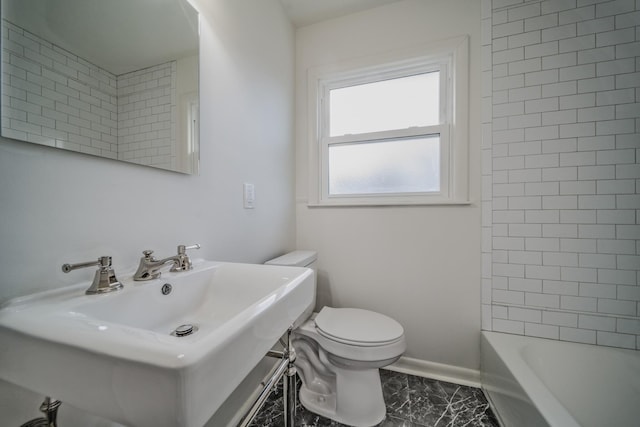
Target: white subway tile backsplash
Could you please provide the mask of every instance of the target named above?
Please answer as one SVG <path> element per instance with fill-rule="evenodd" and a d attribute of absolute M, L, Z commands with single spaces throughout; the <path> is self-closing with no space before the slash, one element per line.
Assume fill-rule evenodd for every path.
<path fill-rule="evenodd" d="M 631 286 L 636 284 L 636 271 L 628 270 L 620 270 L 598 269 L 598 282 L 601 283 L 613 284 L 622 285 L 629 285 Z"/>
<path fill-rule="evenodd" d="M 527 210 L 525 213 L 525 222 L 528 223 L 544 224 L 547 223 L 559 223 L 559 210 Z M 543 201 L 543 208 L 544 206 L 544 199 Z"/>
<path fill-rule="evenodd" d="M 508 9 L 508 20 L 511 21 L 520 20 L 541 15 L 541 10 L 540 3 L 534 3 L 532 4 L 528 4 L 523 6 L 515 7 Z"/>
<path fill-rule="evenodd" d="M 596 105 L 600 106 L 605 105 L 613 105 L 631 103 L 635 102 L 635 89 L 631 88 L 624 89 L 620 89 L 608 91 L 602 91 L 597 93 L 596 98 Z"/>
<path fill-rule="evenodd" d="M 577 93 L 577 81 L 568 81 L 567 82 L 557 83 L 553 83 L 542 85 L 542 98 L 546 98 L 554 96 L 572 95 Z"/>
<path fill-rule="evenodd" d="M 529 155 L 524 158 L 526 168 L 549 168 L 558 167 L 560 164 L 560 158 L 558 154 L 554 153 L 553 154 Z"/>
<path fill-rule="evenodd" d="M 574 166 L 582 167 L 583 166 L 595 165 L 597 157 L 595 152 L 585 152 L 559 153 L 559 164 L 561 167 Z M 594 125 L 593 123 L 582 123 L 584 124 L 566 125 L 560 125 L 560 136 L 566 138 L 580 136 L 586 136 L 593 135 Z"/>
<path fill-rule="evenodd" d="M 492 28 L 492 36 L 495 38 L 503 37 L 521 33 L 523 33 L 524 29 L 524 20 L 519 20 L 496 25 L 495 24 L 495 18 L 494 20 L 494 24 Z"/>
<path fill-rule="evenodd" d="M 577 147 L 578 151 L 593 151 L 607 149 L 614 149 L 616 148 L 614 135 L 607 135 L 603 136 L 587 137 L 582 137 L 578 138 L 578 143 Z M 580 117 L 580 112 L 578 112 L 578 117 Z"/>
<path fill-rule="evenodd" d="M 525 335 L 530 336 L 552 339 L 559 339 L 559 326 L 525 322 Z"/>
<path fill-rule="evenodd" d="M 640 21 L 640 11 L 636 5 L 636 11 L 617 15 L 615 18 L 615 28 L 618 29 L 637 26 Z"/>
<path fill-rule="evenodd" d="M 542 122 L 540 113 L 535 113 L 533 114 L 528 114 L 517 116 L 512 116 L 508 118 L 509 128 L 518 130 L 512 133 L 512 135 L 518 135 L 518 139 L 509 140 L 503 142 L 513 142 L 524 141 L 524 128 L 540 126 Z M 533 91 L 529 91 L 530 88 L 520 89 L 514 89 L 514 91 L 518 91 L 513 94 L 514 98 L 513 100 L 520 100 L 531 99 L 534 97 L 529 93 L 534 92 L 540 92 L 540 87 L 538 86 L 532 87 Z"/>
<path fill-rule="evenodd" d="M 617 324 L 616 331 L 620 333 L 627 334 L 633 334 L 640 335 L 640 319 L 617 318 Z"/>
<path fill-rule="evenodd" d="M 512 48 L 526 46 L 540 43 L 541 39 L 540 32 L 538 31 L 531 31 L 533 32 L 522 33 L 508 36 L 508 48 Z"/>
<path fill-rule="evenodd" d="M 525 306 L 535 307 L 560 308 L 560 296 L 558 295 L 535 293 L 527 292 L 525 295 Z"/>
<path fill-rule="evenodd" d="M 560 223 L 584 224 L 596 223 L 596 211 L 592 210 L 560 210 Z"/>
<path fill-rule="evenodd" d="M 542 313 L 542 323 L 549 325 L 563 326 L 568 327 L 577 327 L 578 323 L 578 315 L 574 313 L 568 313 L 552 311 L 544 310 Z"/>
<path fill-rule="evenodd" d="M 620 150 L 602 150 L 597 152 L 597 157 L 596 157 L 598 165 L 604 165 L 631 164 L 636 162 L 635 157 L 635 150 L 631 149 L 624 149 Z"/>
<path fill-rule="evenodd" d="M 546 14 L 556 12 L 563 11 L 576 8 L 576 0 L 544 0 L 541 4 L 541 10 L 542 14 Z"/>
<path fill-rule="evenodd" d="M 559 187 L 557 182 L 531 182 L 529 183 L 525 183 L 525 195 L 530 196 L 534 196 L 539 195 L 543 196 L 558 195 L 559 191 Z"/>
<path fill-rule="evenodd" d="M 579 295 L 584 297 L 607 298 L 616 298 L 616 286 L 599 283 L 580 283 L 580 290 Z"/>
<path fill-rule="evenodd" d="M 511 103 L 495 105 L 493 107 L 493 118 L 500 117 L 515 116 L 524 114 L 524 102 L 513 102 Z"/>
<path fill-rule="evenodd" d="M 561 110 L 568 109 L 581 108 L 592 107 L 596 105 L 596 94 L 592 93 L 585 94 L 564 96 L 559 96 L 559 105 Z"/>
<path fill-rule="evenodd" d="M 605 76 L 589 79 L 578 80 L 578 93 L 598 92 L 612 90 L 617 87 L 615 83 L 615 79 L 614 76 Z"/>
<path fill-rule="evenodd" d="M 570 238 L 574 238 L 578 237 L 578 224 L 543 224 L 542 231 L 542 237 L 555 237 Z"/>
<path fill-rule="evenodd" d="M 494 318 L 492 324 L 494 331 L 508 333 L 523 335 L 524 333 L 524 323 L 519 321 L 504 320 L 502 319 Z"/>
<path fill-rule="evenodd" d="M 520 156 L 541 154 L 541 141 L 526 141 L 528 142 L 514 143 L 508 143 L 508 152 L 510 156 Z M 521 168 L 518 170 L 523 171 L 523 169 Z M 532 166 L 528 166 L 529 169 Z"/>
<path fill-rule="evenodd" d="M 525 141 L 544 140 L 557 139 L 559 135 L 559 130 L 558 126 L 541 126 L 539 127 L 533 127 L 525 129 Z M 557 115 L 560 117 L 562 115 Z"/>
<path fill-rule="evenodd" d="M 636 240 L 626 240 L 604 239 L 598 239 L 597 242 L 597 253 L 622 254 L 629 254 L 633 255 L 636 254 Z M 600 212 L 610 212 L 608 211 L 597 211 Z M 609 211 L 612 212 L 617 212 L 615 211 Z"/>
<path fill-rule="evenodd" d="M 596 17 L 601 17 L 606 16 L 617 15 L 633 11 L 635 7 L 635 0 L 616 0 L 612 1 L 596 4 Z"/>
<path fill-rule="evenodd" d="M 640 117 L 640 103 L 636 103 L 632 104 L 623 104 L 615 106 L 615 119 L 636 119 Z M 617 132 L 620 133 L 634 133 L 633 129 L 631 132 Z"/>
<path fill-rule="evenodd" d="M 631 179 L 629 180 L 602 180 L 597 182 L 597 194 L 634 194 L 636 191 L 636 184 L 635 180 Z"/>
<path fill-rule="evenodd" d="M 525 58 L 534 58 L 546 57 L 552 55 L 557 55 L 559 51 L 558 48 L 558 41 L 553 41 L 551 42 L 539 43 L 535 44 L 531 43 L 530 45 L 525 46 Z M 539 31 L 534 32 L 539 34 Z"/>
<path fill-rule="evenodd" d="M 630 134 L 635 132 L 635 119 L 622 119 L 620 120 L 616 120 L 600 121 L 596 122 L 596 134 L 599 135 Z"/>
<path fill-rule="evenodd" d="M 562 295 L 572 295 L 576 296 L 579 295 L 579 283 L 575 282 L 570 282 L 550 280 L 543 280 L 543 293 L 547 294 Z"/>
<path fill-rule="evenodd" d="M 625 28 L 623 29 L 618 29 L 614 31 L 599 33 L 596 36 L 596 46 L 600 47 L 603 46 L 614 46 L 620 44 L 627 43 L 635 41 L 635 28 Z"/>
<path fill-rule="evenodd" d="M 616 195 L 615 198 L 616 207 L 619 209 L 637 209 L 638 206 L 640 206 L 640 195 Z M 621 233 L 623 237 L 625 235 Z"/>
<path fill-rule="evenodd" d="M 542 30 L 542 42 L 556 41 L 558 40 L 576 37 L 577 32 L 575 24 L 566 24 L 568 25 L 563 25 L 545 29 Z"/>
<path fill-rule="evenodd" d="M 577 110 L 577 122 L 594 122 L 600 120 L 611 120 L 615 118 L 615 106 L 611 105 L 612 106 L 595 107 L 585 108 L 581 108 Z"/>
<path fill-rule="evenodd" d="M 579 254 L 579 267 L 603 268 L 616 269 L 616 256 L 612 255 L 602 254 Z"/>
<path fill-rule="evenodd" d="M 554 13 L 528 18 L 524 20 L 524 31 L 531 31 L 554 27 L 558 25 L 558 14 Z"/>
<path fill-rule="evenodd" d="M 614 299 L 598 298 L 598 313 L 616 314 L 621 315 L 634 316 L 636 313 L 636 305 L 635 301 L 626 301 L 619 297 L 621 299 Z"/>
<path fill-rule="evenodd" d="M 621 239 L 640 239 L 640 225 L 616 225 L 616 238 Z M 638 196 L 633 196 L 636 197 Z"/>
<path fill-rule="evenodd" d="M 550 84 L 555 83 L 559 81 L 559 74 L 557 68 L 548 70 L 529 72 L 525 74 L 525 86 L 539 85 Z"/>
<path fill-rule="evenodd" d="M 577 114 L 576 110 L 565 110 L 562 111 L 542 113 L 542 124 L 545 125 L 566 124 L 575 123 L 577 120 Z M 549 137 L 545 137 L 542 139 L 554 139 L 550 136 Z M 574 145 L 571 150 L 575 152 L 575 144 Z M 567 142 L 566 140 L 558 142 Z M 575 143 L 574 139 L 573 142 Z"/>
<path fill-rule="evenodd" d="M 596 181 L 564 181 L 560 183 L 560 195 L 572 195 L 587 194 L 591 194 L 595 193 L 596 185 Z M 595 221 L 595 212 L 594 214 L 594 223 Z"/>
<path fill-rule="evenodd" d="M 546 168 L 542 169 L 542 181 L 553 181 L 572 180 L 576 180 L 578 175 L 578 167 L 558 167 L 556 168 Z"/>
<path fill-rule="evenodd" d="M 591 49 L 596 47 L 596 34 L 589 34 L 584 36 L 568 38 L 559 40 L 559 53 L 575 52 L 586 49 Z M 576 56 L 576 64 L 577 62 L 577 54 Z"/>
<path fill-rule="evenodd" d="M 596 331 L 574 328 L 564 327 L 560 326 L 560 340 L 575 342 L 591 344 L 596 344 Z"/>
<path fill-rule="evenodd" d="M 615 19 L 612 15 L 608 17 L 599 18 L 577 22 L 577 34 L 578 36 L 586 34 L 590 34 L 602 32 L 611 31 L 615 28 Z"/>
<path fill-rule="evenodd" d="M 511 320 L 529 322 L 533 322 L 540 323 L 542 320 L 542 310 L 526 309 L 514 307 L 508 307 L 508 319 Z"/>
<path fill-rule="evenodd" d="M 640 71 L 635 73 L 619 74 L 615 76 L 615 89 L 633 88 L 638 86 L 638 81 L 640 81 Z M 637 53 L 640 57 L 640 42 L 636 44 L 638 52 L 633 52 L 632 55 Z M 616 58 L 622 58 L 627 57 L 622 55 L 618 55 L 618 50 L 616 50 Z"/>
<path fill-rule="evenodd" d="M 632 255 L 616 255 L 617 264 L 617 268 L 624 270 L 631 270 L 640 271 L 640 256 Z M 636 287 L 636 292 L 640 292 L 640 287 Z M 637 294 L 640 295 L 640 293 Z"/>
<path fill-rule="evenodd" d="M 542 58 L 542 69 L 547 70 L 547 69 L 560 68 L 574 66 L 577 64 L 577 58 L 574 52 L 564 53 L 558 55 L 548 56 Z"/>
<path fill-rule="evenodd" d="M 615 238 L 616 234 L 615 231 L 617 226 L 606 224 L 608 225 L 602 225 L 578 224 L 578 236 L 581 238 L 608 239 Z"/>
<path fill-rule="evenodd" d="M 600 331 L 616 331 L 616 319 L 612 317 L 604 316 L 593 315 L 583 314 L 579 314 L 578 319 L 578 327 L 585 329 Z"/>
<path fill-rule="evenodd" d="M 526 114 L 550 111 L 557 111 L 559 108 L 559 102 L 558 97 L 554 97 L 550 98 L 545 98 L 533 100 L 528 100 L 524 103 Z"/>
<path fill-rule="evenodd" d="M 482 245 L 492 250 L 495 286 L 504 293 L 490 296 L 494 308 L 491 321 L 500 320 L 498 330 L 564 340 L 633 348 L 640 347 L 639 325 L 640 307 L 640 197 L 640 167 L 640 26 L 636 18 L 640 10 L 640 0 L 544 0 L 538 1 L 497 4 L 510 7 L 498 10 L 494 1 L 493 28 L 499 28 L 491 43 L 492 78 L 483 75 L 487 93 L 493 96 L 492 123 L 492 159 L 483 157 L 489 164 L 493 184 L 487 190 L 495 197 L 485 239 L 492 239 L 492 245 Z"/>
<path fill-rule="evenodd" d="M 587 297 L 571 296 L 564 295 L 560 297 L 560 308 L 569 310 L 585 312 L 597 312 L 597 305 L 598 299 L 596 298 Z"/>
<path fill-rule="evenodd" d="M 578 266 L 578 254 L 574 253 L 560 252 L 543 252 L 543 259 L 542 263 L 547 266 Z"/>

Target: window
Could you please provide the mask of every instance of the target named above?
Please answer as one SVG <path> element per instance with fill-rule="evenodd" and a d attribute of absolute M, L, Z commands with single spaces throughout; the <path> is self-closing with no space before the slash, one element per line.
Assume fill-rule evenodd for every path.
<path fill-rule="evenodd" d="M 309 77 L 310 171 L 310 205 L 369 205 L 451 203 L 466 201 L 467 159 L 467 100 L 467 38 L 461 38 L 442 43 L 429 49 L 354 62 L 311 71 Z"/>

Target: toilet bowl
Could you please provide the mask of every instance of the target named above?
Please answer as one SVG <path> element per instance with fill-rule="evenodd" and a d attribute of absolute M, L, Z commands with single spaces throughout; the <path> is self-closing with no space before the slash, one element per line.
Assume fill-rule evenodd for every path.
<path fill-rule="evenodd" d="M 324 307 L 295 329 L 292 336 L 296 356 L 295 365 L 302 381 L 299 398 L 303 406 L 310 411 L 343 424 L 359 427 L 368 427 L 378 424 L 384 419 L 386 411 L 378 369 L 396 361 L 406 349 L 403 327 L 396 321 L 382 314 L 363 309 Z M 297 251 L 267 262 L 276 265 L 303 265 L 312 266 L 315 261 L 315 251 Z"/>

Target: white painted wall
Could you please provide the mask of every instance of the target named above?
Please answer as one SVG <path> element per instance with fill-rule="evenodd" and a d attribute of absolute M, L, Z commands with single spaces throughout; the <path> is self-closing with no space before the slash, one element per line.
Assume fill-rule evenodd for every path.
<path fill-rule="evenodd" d="M 405 356 L 470 369 L 479 369 L 480 286 L 480 135 L 480 2 L 471 0 L 407 0 L 301 28 L 296 32 L 296 145 L 297 247 L 318 250 L 318 305 L 347 306 L 376 310 L 397 319 L 404 326 L 408 344 Z M 307 203 L 307 72 L 308 68 L 419 45 L 465 34 L 470 35 L 470 174 L 471 205 L 451 207 L 439 206 L 370 208 L 308 208 Z"/>
<path fill-rule="evenodd" d="M 202 14 L 200 70 L 201 116 L 201 176 L 189 176 L 2 139 L 0 145 L 0 302 L 14 297 L 90 279 L 93 273 L 90 268 L 63 275 L 59 267 L 64 263 L 91 260 L 101 255 L 113 255 L 116 272 L 134 268 L 143 249 L 153 248 L 160 257 L 172 254 L 178 244 L 199 242 L 203 248 L 193 256 L 219 260 L 261 262 L 295 247 L 293 129 L 294 31 L 277 1 L 223 0 L 193 0 Z M 0 411 L 3 425 L 18 425 L 37 416 L 41 397 L 0 383 Z M 251 211 L 242 209 L 242 182 L 254 182 L 256 191 L 256 207 Z M 99 425 L 97 421 L 66 422 L 65 427 Z"/>

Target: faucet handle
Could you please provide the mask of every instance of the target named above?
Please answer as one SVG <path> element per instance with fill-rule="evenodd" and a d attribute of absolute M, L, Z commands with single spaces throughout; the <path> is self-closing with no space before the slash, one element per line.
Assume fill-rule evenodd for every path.
<path fill-rule="evenodd" d="M 186 254 L 186 250 L 196 249 L 200 249 L 201 248 L 200 244 L 196 244 L 198 243 L 188 246 L 182 245 L 178 245 L 177 248 L 178 255 L 184 255 Z"/>
<path fill-rule="evenodd" d="M 96 261 L 92 261 L 74 264 L 64 264 L 62 267 L 62 271 L 66 273 L 81 268 L 92 266 L 98 266 L 91 286 L 86 290 L 85 294 L 100 294 L 122 289 L 123 285 L 116 279 L 115 272 L 112 267 L 112 257 L 108 256 L 101 256 Z"/>
<path fill-rule="evenodd" d="M 192 269 L 192 263 L 186 252 L 187 249 L 200 249 L 201 246 L 198 243 L 190 246 L 178 245 L 177 249 L 178 255 L 177 253 L 177 258 L 174 263 L 170 271 L 174 272 L 181 271 L 186 271 Z"/>

